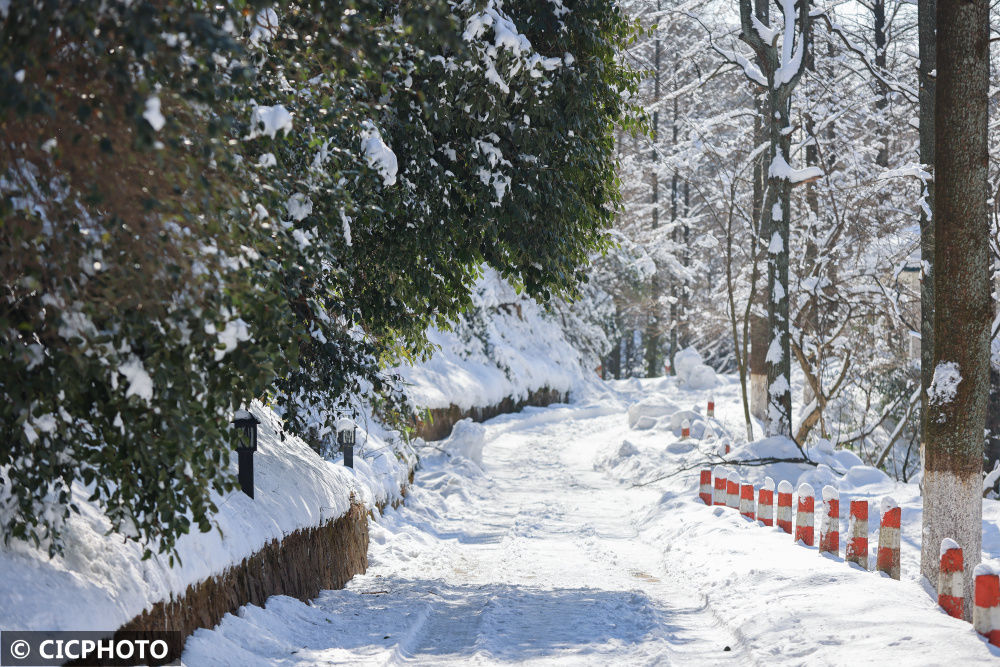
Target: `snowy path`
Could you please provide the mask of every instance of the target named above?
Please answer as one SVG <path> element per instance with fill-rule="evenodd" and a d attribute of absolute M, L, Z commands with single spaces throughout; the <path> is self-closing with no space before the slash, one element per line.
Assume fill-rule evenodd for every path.
<path fill-rule="evenodd" d="M 570 418 L 572 411 L 565 409 L 544 413 L 544 423 L 531 427 L 531 420 L 495 420 L 483 464 L 491 480 L 480 474 L 471 484 L 453 471 L 439 468 L 418 474 L 417 490 L 406 508 L 389 514 L 373 532 L 372 564 L 367 575 L 354 580 L 347 591 L 326 592 L 310 607 L 288 598 L 273 598 L 266 609 L 246 608 L 243 618 L 228 617 L 215 632 L 200 631 L 189 643 L 184 662 L 191 664 L 275 664 L 380 663 L 410 660 L 426 663 L 478 660 L 503 661 L 666 663 L 748 662 L 738 643 L 709 612 L 691 582 L 675 579 L 662 569 L 662 552 L 640 540 L 634 521 L 641 507 L 659 498 L 659 492 L 627 490 L 592 469 L 595 452 L 620 436 L 622 414 L 555 421 L 557 411 Z"/>
<path fill-rule="evenodd" d="M 486 424 L 482 467 L 429 450 L 407 505 L 372 524 L 371 568 L 342 591 L 326 591 L 308 605 L 287 597 L 272 597 L 264 609 L 249 605 L 211 631 L 199 630 L 188 642 L 183 661 L 191 665 L 272 665 L 437 663 L 686 664 L 968 664 L 995 660 L 1000 653 L 980 640 L 968 624 L 945 616 L 917 580 L 893 581 L 798 545 L 777 529 L 757 526 L 730 509 L 706 507 L 696 499 L 697 474 L 686 474 L 642 488 L 628 482 L 649 478 L 702 458 L 717 445 L 707 440 L 680 442 L 669 429 L 629 430 L 624 406 L 658 391 L 681 406 L 702 405 L 707 394 L 677 389 L 673 382 L 645 383 L 582 407 L 560 406 L 496 418 Z M 738 405 L 731 382 L 718 390 L 721 425 L 738 432 Z"/>

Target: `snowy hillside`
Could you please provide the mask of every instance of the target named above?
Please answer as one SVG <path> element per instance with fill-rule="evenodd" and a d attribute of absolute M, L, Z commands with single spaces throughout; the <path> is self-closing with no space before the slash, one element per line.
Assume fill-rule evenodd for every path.
<path fill-rule="evenodd" d="M 431 329 L 428 337 L 440 349 L 427 361 L 394 369 L 408 385 L 406 392 L 414 406 L 420 408 L 446 408 L 453 404 L 464 410 L 495 405 L 509 396 L 516 401 L 525 398 L 532 392 L 546 387 L 563 393 L 573 391 L 596 381 L 595 372 L 584 367 L 582 356 L 568 341 L 558 318 L 530 298 L 518 293 L 492 269 L 486 269 L 473 290 L 475 309 L 467 314 L 449 331 Z"/>

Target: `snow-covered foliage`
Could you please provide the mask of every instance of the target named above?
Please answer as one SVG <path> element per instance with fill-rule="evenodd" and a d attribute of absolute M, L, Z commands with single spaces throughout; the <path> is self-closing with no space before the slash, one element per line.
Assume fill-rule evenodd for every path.
<path fill-rule="evenodd" d="M 333 423 L 358 395 L 385 420 L 406 424 L 407 408 L 385 367 L 430 351 L 427 327 L 446 324 L 470 307 L 475 279 L 486 264 L 541 301 L 575 289 L 589 255 L 602 249 L 618 198 L 612 137 L 616 126 L 633 122 L 627 98 L 636 76 L 616 55 L 634 32 L 619 6 L 588 0 L 571 11 L 545 0 L 476 3 L 456 0 L 386 4 L 274 2 L 270 6 L 117 0 L 55 1 L 39 12 L 33 0 L 12 0 L 0 20 L 6 38 L 0 48 L 0 107 L 6 132 L 0 148 L 0 253 L 5 291 L 1 303 L 3 445 L 0 449 L 0 521 L 6 539 L 38 540 L 57 551 L 59 524 L 78 506 L 80 484 L 103 507 L 112 526 L 158 550 L 169 551 L 183 533 L 211 528 L 214 500 L 236 483 L 220 466 L 231 450 L 229 416 L 255 398 L 262 398 L 317 451 L 329 450 Z"/>

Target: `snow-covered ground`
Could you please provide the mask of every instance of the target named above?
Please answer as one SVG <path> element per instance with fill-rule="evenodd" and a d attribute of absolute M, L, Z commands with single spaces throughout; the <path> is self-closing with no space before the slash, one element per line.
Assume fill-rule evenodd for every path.
<path fill-rule="evenodd" d="M 426 449 L 415 487 L 404 507 L 385 513 L 372 528 L 371 568 L 342 591 L 326 591 L 309 604 L 285 597 L 272 597 L 265 608 L 246 606 L 212 630 L 198 630 L 187 643 L 184 662 L 195 665 L 231 665 L 480 662 L 746 664 L 960 664 L 1000 655 L 976 636 L 970 625 L 942 613 L 917 578 L 914 529 L 919 535 L 919 512 L 911 490 L 851 464 L 848 454 L 817 451 L 830 470 L 788 464 L 741 472 L 797 482 L 804 476 L 818 481 L 846 466 L 841 503 L 864 492 L 874 498 L 891 491 L 903 507 L 903 580 L 897 582 L 795 544 L 789 535 L 748 522 L 731 509 L 707 507 L 697 499 L 697 470 L 638 487 L 632 483 L 659 477 L 715 451 L 725 433 L 741 432 L 736 383 L 724 377 L 716 390 L 680 389 L 673 378 L 622 382 L 573 405 L 528 410 L 462 430 L 438 449 Z M 697 413 L 711 392 L 717 397 L 719 420 L 704 420 L 703 438 L 680 441 L 668 415 L 629 427 L 628 406 L 648 397 Z M 996 503 L 989 503 L 986 549 L 997 555 Z M 481 465 L 449 451 L 477 457 L 482 443 Z M 749 451 L 734 441 L 733 456 Z"/>

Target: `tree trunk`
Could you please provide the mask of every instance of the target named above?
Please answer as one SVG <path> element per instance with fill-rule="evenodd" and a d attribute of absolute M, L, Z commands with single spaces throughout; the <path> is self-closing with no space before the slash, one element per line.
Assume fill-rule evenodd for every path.
<path fill-rule="evenodd" d="M 765 435 L 785 435 L 791 437 L 790 341 L 789 336 L 789 249 L 791 210 L 791 184 L 789 179 L 770 174 L 768 185 L 772 206 L 765 210 L 764 215 L 771 215 L 771 237 L 764 240 L 768 243 L 768 331 L 769 345 L 766 359 L 768 408 L 765 420 Z M 791 151 L 791 136 L 783 129 L 791 126 L 789 97 L 783 97 L 774 88 L 769 92 L 770 116 L 771 159 L 778 153 L 787 161 Z"/>
<path fill-rule="evenodd" d="M 646 327 L 644 333 L 646 377 L 659 376 L 661 370 L 660 365 L 660 308 L 659 304 L 661 285 L 658 272 L 651 278 Z M 658 141 L 659 112 L 657 108 L 653 114 L 652 142 L 654 147 L 651 152 L 652 174 L 652 229 L 657 229 L 659 225 L 659 182 L 657 165 L 658 159 L 656 148 Z M 660 76 L 661 42 L 657 31 L 655 41 L 654 64 L 654 105 L 658 104 L 660 97 Z M 661 10 L 659 1 L 657 1 L 657 11 Z"/>
<path fill-rule="evenodd" d="M 879 95 L 875 105 L 879 115 L 877 122 L 879 126 L 880 142 L 876 160 L 877 165 L 884 168 L 888 166 L 889 144 L 889 138 L 888 133 L 890 125 L 884 114 L 888 104 L 888 89 L 885 83 L 879 78 L 877 84 Z M 872 6 L 875 37 L 875 65 L 881 72 L 885 72 L 887 63 L 886 50 L 887 46 L 885 4 L 885 0 L 875 0 Z"/>
<path fill-rule="evenodd" d="M 1000 372 L 991 363 L 990 370 L 990 391 L 988 403 L 986 428 L 989 432 L 986 442 L 984 468 L 986 472 L 992 471 L 994 467 L 1000 460 Z"/>
<path fill-rule="evenodd" d="M 920 332 L 921 336 L 921 430 L 920 447 L 922 461 L 924 446 L 924 424 L 927 411 L 927 393 L 933 373 L 933 353 L 934 331 L 933 327 L 934 281 L 934 226 L 929 212 L 934 210 L 934 184 L 932 180 L 925 184 L 924 203 L 920 211 L 920 244 L 923 267 L 920 290 L 921 304 Z M 918 0 L 918 31 L 920 64 L 918 70 L 919 92 L 919 160 L 933 176 L 935 152 L 935 132 L 934 128 L 935 78 L 932 74 L 936 67 L 936 0 Z"/>
<path fill-rule="evenodd" d="M 987 134 L 989 78 L 989 3 L 985 0 L 937 0 L 938 44 L 935 133 L 935 164 L 936 186 L 933 216 L 935 229 L 934 374 L 928 394 L 925 428 L 923 531 L 920 571 L 934 583 L 937 579 L 941 539 L 954 538 L 964 550 L 967 619 L 971 613 L 972 570 L 981 560 L 982 507 L 981 476 L 987 399 L 989 392 L 989 340 L 992 306 L 989 285 L 988 139 Z M 960 380 L 946 383 L 949 368 Z"/>
<path fill-rule="evenodd" d="M 804 260 L 801 265 L 804 271 L 817 278 L 819 274 L 819 252 L 815 239 L 815 233 L 821 213 L 817 186 L 815 182 L 805 184 L 806 192 L 805 197 L 808 210 L 808 219 L 805 231 L 805 249 Z M 820 336 L 818 298 L 810 298 L 798 315 L 800 336 L 804 341 L 808 336 Z M 805 147 L 805 159 L 807 167 L 818 166 L 819 159 L 815 124 L 811 114 L 807 113 L 803 115 L 807 143 Z M 810 406 L 817 397 L 812 384 L 804 381 L 802 402 L 803 410 L 808 411 Z M 812 72 L 816 72 L 815 59 L 810 52 L 807 67 Z M 822 408 L 818 405 L 820 412 L 803 421 L 803 426 L 808 421 L 818 421 Z M 804 353 L 801 358 L 808 364 L 811 356 Z M 822 374 L 818 374 L 819 382 L 822 383 Z M 818 339 L 815 347 L 819 348 L 820 343 Z M 803 372 L 810 372 L 804 366 Z M 809 423 L 807 430 L 813 426 Z M 798 432 L 802 433 L 801 426 Z"/>
<path fill-rule="evenodd" d="M 810 53 L 810 11 L 808 2 L 797 3 L 797 14 L 788 13 L 784 15 L 786 38 L 780 54 L 775 43 L 765 42 L 752 19 L 756 9 L 758 22 L 767 19 L 759 12 L 768 5 L 760 1 L 755 8 L 750 0 L 739 0 L 741 38 L 755 51 L 758 66 L 767 80 L 767 115 L 765 119 L 769 138 L 769 153 L 768 188 L 762 219 L 768 219 L 772 232 L 761 240 L 768 246 L 768 349 L 766 357 L 768 406 L 765 418 L 765 435 L 791 435 L 790 339 L 789 334 L 789 247 L 791 182 L 787 170 L 791 152 L 790 96 L 802 75 Z M 792 59 L 793 47 L 800 55 L 797 63 Z"/>
<path fill-rule="evenodd" d="M 621 342 L 617 341 L 613 346 L 605 362 L 605 366 L 606 372 L 611 379 L 617 379 L 621 378 Z"/>
<path fill-rule="evenodd" d="M 768 331 L 766 318 L 751 311 L 750 334 L 751 341 L 749 359 L 750 383 L 750 398 L 751 414 L 763 423 L 767 413 L 767 378 L 765 361 L 767 352 Z M 760 303 L 759 308 L 765 308 L 764 303 Z M 763 291 L 763 285 L 759 288 Z"/>
<path fill-rule="evenodd" d="M 751 414 L 759 421 L 764 422 L 767 412 L 767 379 L 765 362 L 768 343 L 768 331 L 766 318 L 762 314 L 766 309 L 767 297 L 765 281 L 758 280 L 758 284 L 750 286 L 754 304 L 750 311 L 750 351 L 749 355 L 750 399 Z M 763 216 L 763 208 L 766 185 L 764 154 L 755 161 L 753 168 L 753 193 L 752 206 L 753 224 L 758 225 L 760 238 L 768 238 L 770 226 L 767 221 L 770 216 Z M 756 97 L 758 114 L 755 120 L 754 139 L 755 148 L 767 140 L 763 128 L 762 118 L 766 112 L 766 107 L 760 95 Z M 757 247 L 757 262 L 764 263 L 766 259 Z"/>

